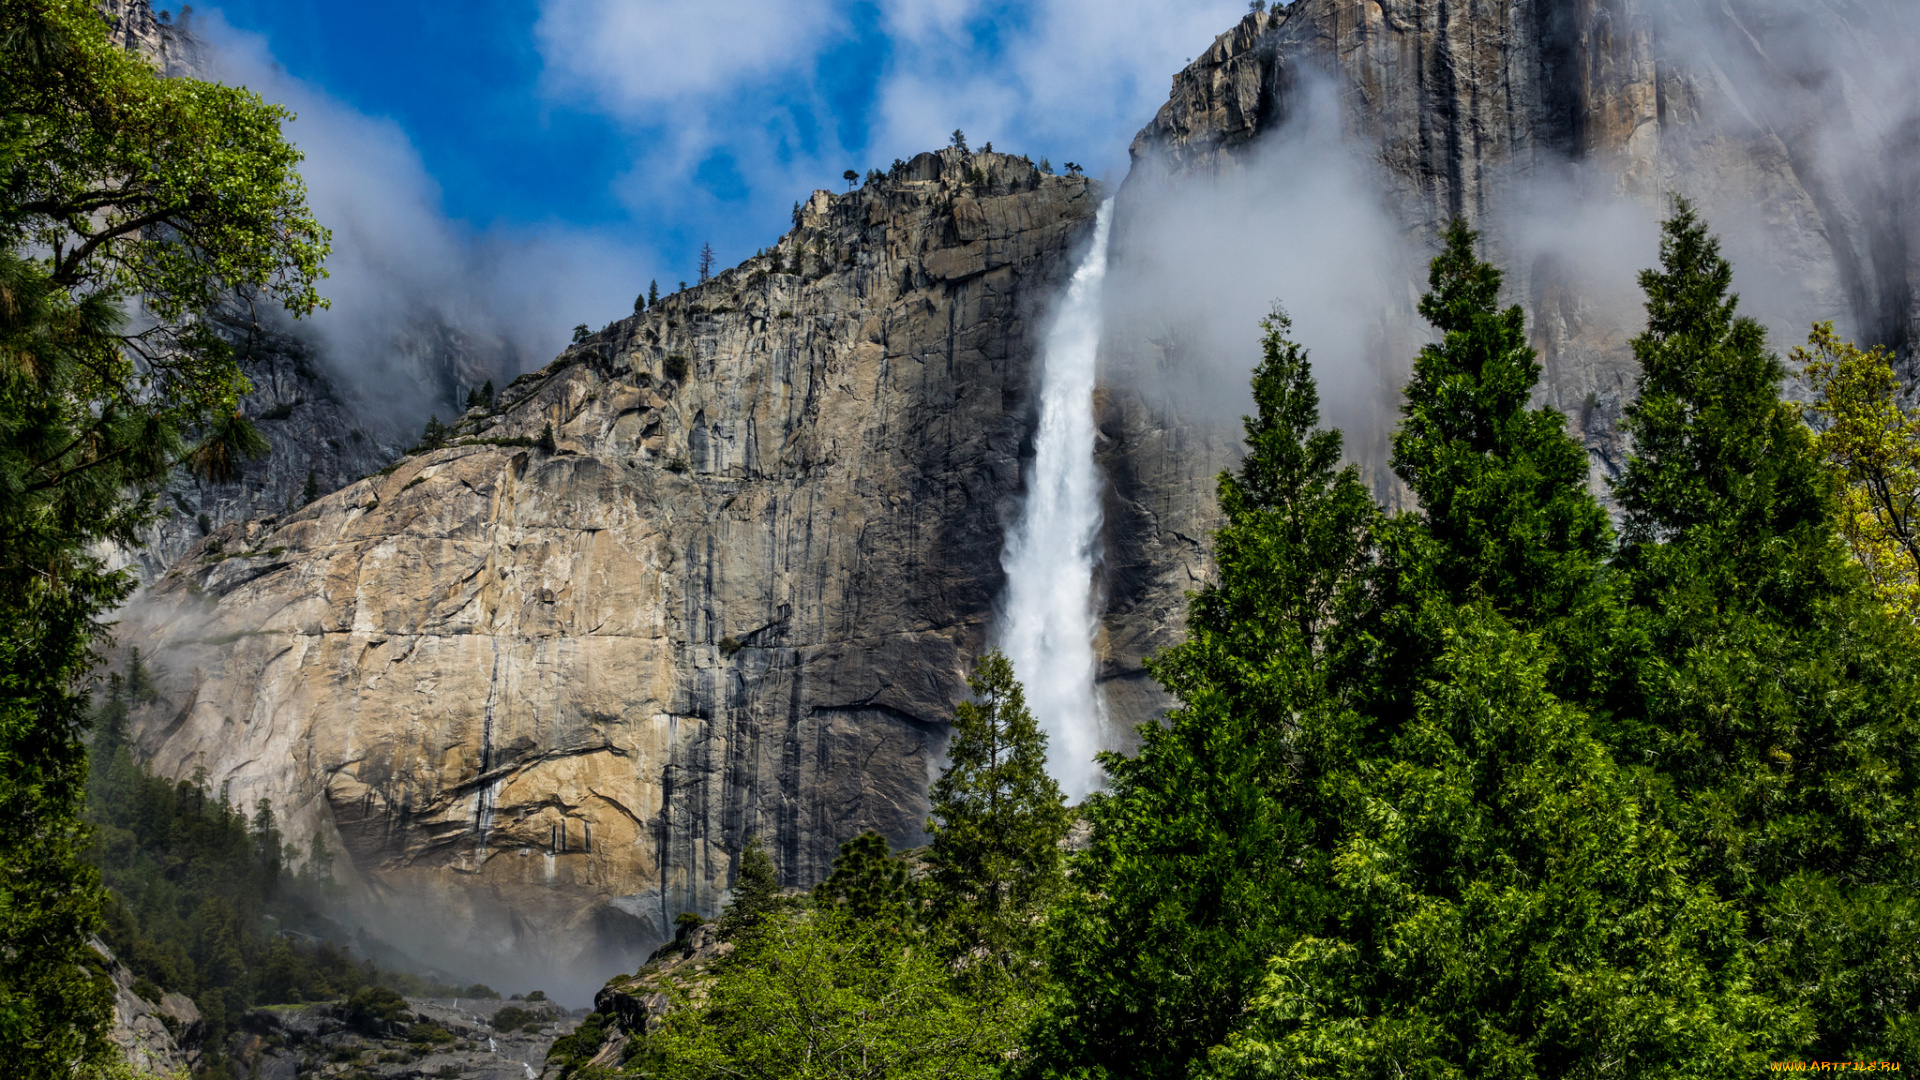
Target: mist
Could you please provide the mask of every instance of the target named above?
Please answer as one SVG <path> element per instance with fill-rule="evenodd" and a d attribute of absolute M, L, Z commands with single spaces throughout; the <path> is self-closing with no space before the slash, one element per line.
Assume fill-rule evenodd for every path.
<path fill-rule="evenodd" d="M 1268 133 L 1234 167 L 1203 177 L 1169 177 L 1143 158 L 1121 191 L 1108 293 L 1103 382 L 1128 386 L 1188 421 L 1204 427 L 1234 425 L 1252 406 L 1248 379 L 1260 356 L 1261 320 L 1278 306 L 1292 319 L 1294 338 L 1308 346 L 1322 398 L 1323 422 L 1355 434 L 1379 428 L 1399 386 L 1412 345 L 1416 277 L 1423 283 L 1424 245 L 1393 219 L 1378 170 L 1344 137 L 1336 88 L 1328 77 L 1303 79 L 1296 110 L 1281 127 Z"/>
<path fill-rule="evenodd" d="M 630 313 L 635 295 L 646 287 L 648 257 L 628 245 L 562 224 L 478 226 L 450 219 L 442 209 L 440 190 L 405 132 L 391 120 L 364 114 L 283 71 L 262 38 L 233 29 L 215 16 L 196 17 L 193 30 L 207 41 L 208 77 L 249 88 L 295 112 L 286 134 L 306 156 L 301 168 L 314 216 L 333 233 L 320 291 L 332 303 L 295 330 L 317 343 L 323 361 L 369 421 L 412 430 L 432 411 L 444 417 L 464 409 L 464 391 L 489 379 L 499 385 L 546 362 L 564 347 L 574 324 L 601 325 Z"/>
<path fill-rule="evenodd" d="M 1592 34 L 1647 31 L 1661 67 L 1659 133 L 1633 132 L 1628 147 L 1578 152 L 1535 147 L 1480 179 L 1489 200 L 1468 210 L 1486 254 L 1507 274 L 1503 302 L 1522 304 L 1545 371 L 1534 401 L 1563 409 L 1596 458 L 1596 488 L 1622 464 L 1618 412 L 1632 395 L 1631 338 L 1645 326 L 1638 274 L 1659 262 L 1659 226 L 1675 193 L 1697 201 L 1733 263 L 1743 313 L 1759 319 L 1783 358 L 1816 320 L 1834 319 L 1846 334 L 1911 355 L 1920 326 L 1920 75 L 1920 5 L 1874 0 L 1841 6 L 1792 0 L 1658 0 L 1641 9 L 1596 19 Z M 1384 465 L 1410 360 L 1432 334 L 1415 310 L 1442 222 L 1423 220 L 1407 178 L 1389 174 L 1373 136 L 1357 134 L 1345 75 L 1295 62 L 1285 118 L 1217 170 L 1169 176 L 1150 150 L 1137 161 L 1119 196 L 1102 383 L 1133 389 L 1181 421 L 1225 431 L 1250 409 L 1249 376 L 1259 357 L 1260 318 L 1277 305 L 1292 317 L 1294 336 L 1310 350 L 1326 425 L 1344 429 L 1349 457 L 1374 470 Z"/>

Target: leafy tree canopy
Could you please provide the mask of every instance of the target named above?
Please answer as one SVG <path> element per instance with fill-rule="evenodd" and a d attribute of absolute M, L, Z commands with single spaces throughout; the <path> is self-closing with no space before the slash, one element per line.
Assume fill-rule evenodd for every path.
<path fill-rule="evenodd" d="M 219 307 L 269 299 L 300 315 L 322 303 L 315 289 L 328 237 L 307 212 L 294 149 L 281 134 L 290 114 L 247 91 L 188 79 L 166 79 L 108 41 L 103 18 L 87 0 L 20 0 L 0 7 L 0 436 L 0 883 L 0 1040 L 20 1076 L 62 1076 L 107 1052 L 99 1034 L 109 1000 L 98 978 L 86 974 L 86 936 L 98 923 L 98 879 L 79 859 L 87 846 L 78 813 L 85 774 L 86 677 L 101 616 L 125 597 L 131 582 L 98 555 L 102 542 L 132 543 L 156 487 L 182 459 L 219 478 L 265 445 L 235 410 L 246 383 L 210 315 Z"/>

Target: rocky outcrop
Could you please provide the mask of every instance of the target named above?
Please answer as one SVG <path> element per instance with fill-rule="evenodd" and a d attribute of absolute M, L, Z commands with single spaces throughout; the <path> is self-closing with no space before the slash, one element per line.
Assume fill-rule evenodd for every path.
<path fill-rule="evenodd" d="M 199 1063 L 199 1044 L 205 1032 L 201 1014 L 192 1000 L 181 993 L 164 993 L 151 984 L 143 984 L 97 937 L 90 944 L 104 964 L 114 995 L 111 1020 L 106 1035 L 126 1064 L 145 1074 L 168 1077 L 184 1072 Z"/>
<path fill-rule="evenodd" d="M 96 6 L 107 22 L 110 41 L 115 45 L 145 58 L 166 76 L 200 77 L 204 75 L 204 44 L 192 34 L 190 9 L 184 9 L 177 22 L 170 12 L 155 13 L 149 0 L 97 0 Z"/>
<path fill-rule="evenodd" d="M 1033 329 L 1092 222 L 1098 197 L 1086 179 L 1044 176 L 1023 158 L 952 150 L 925 155 L 848 195 L 816 192 L 770 251 L 594 335 L 457 422 L 451 441 L 286 514 L 213 529 L 128 612 L 119 638 L 154 658 L 166 700 L 136 720 L 137 745 L 163 773 L 185 775 L 203 767 L 239 801 L 270 797 L 296 839 L 315 829 L 347 852 L 368 898 L 387 898 L 472 954 L 531 946 L 563 963 L 584 952 L 600 964 L 665 939 L 678 912 L 717 910 L 745 837 L 763 836 L 788 882 L 817 881 L 847 838 L 873 827 L 898 845 L 921 839 L 928 781 L 970 658 L 981 648 L 1000 585 L 1001 520 L 1016 492 L 1031 418 Z"/>
<path fill-rule="evenodd" d="M 381 1002 L 383 1015 L 371 1016 L 352 1000 L 248 1010 L 240 1017 L 224 1048 L 225 1075 L 241 1080 L 299 1080 L 304 1077 L 330 1076 L 409 1080 L 427 1077 L 467 1080 L 521 1080 L 538 1074 L 554 1042 L 572 1033 L 580 1019 L 545 1002 L 487 999 L 396 998 Z"/>
<path fill-rule="evenodd" d="M 428 415 L 457 416 L 467 391 L 496 380 L 503 385 L 510 376 L 510 351 L 502 342 L 480 340 L 428 314 L 384 343 L 393 355 L 384 376 L 356 384 L 342 377 L 339 364 L 307 334 L 234 320 L 224 326 L 252 388 L 240 405 L 270 446 L 259 460 L 245 462 L 230 482 L 217 482 L 181 468 L 158 503 L 159 516 L 140 534 L 144 544 L 131 555 L 143 580 L 151 581 L 176 563 L 181 555 L 219 525 L 289 515 L 317 497 L 372 474 L 400 457 L 419 437 L 421 423 Z"/>

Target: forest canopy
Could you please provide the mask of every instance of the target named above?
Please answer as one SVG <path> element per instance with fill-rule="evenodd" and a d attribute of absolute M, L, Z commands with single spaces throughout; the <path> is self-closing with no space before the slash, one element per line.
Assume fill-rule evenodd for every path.
<path fill-rule="evenodd" d="M 1900 448 L 1911 433 L 1884 354 L 1854 349 L 1823 325 L 1811 337 L 1816 401 L 1804 410 L 1781 397 L 1787 372 L 1731 292 L 1731 268 L 1693 207 L 1677 200 L 1656 267 L 1640 276 L 1649 319 L 1632 345 L 1641 373 L 1625 422 L 1633 450 L 1606 507 L 1589 487 L 1587 456 L 1555 409 L 1528 405 L 1541 374 L 1520 307 L 1500 305 L 1502 278 L 1463 224 L 1448 230 L 1420 307 L 1436 334 L 1415 359 L 1390 464 L 1418 508 L 1384 512 L 1321 419 L 1311 364 L 1283 311 L 1267 319 L 1242 465 L 1218 479 L 1225 524 L 1212 539 L 1219 578 L 1191 598 L 1185 641 L 1153 661 L 1153 673 L 1180 704 L 1130 755 L 1104 755 L 1108 789 L 1068 811 L 1022 765 L 1043 743 L 1003 657 L 985 657 L 956 719 L 952 769 L 936 783 L 931 847 L 902 855 L 875 834 L 854 840 L 810 901 L 772 899 L 770 863 L 734 902 L 761 928 L 691 979 L 664 1018 L 628 1032 L 621 1066 L 589 1067 L 584 1046 L 563 1067 L 569 1075 L 814 1077 L 972 1075 L 1130 1078 L 1748 1076 L 1782 1060 L 1895 1061 L 1920 1057 L 1920 915 L 1914 895 L 1920 651 L 1902 565 L 1903 505 L 1882 492 L 1916 493 Z M 860 1047 L 875 1072 L 810 1049 Z M 929 1031 L 982 1036 L 943 1055 Z M 1062 861 L 1068 823 L 1092 829 Z M 1003 818 L 975 820 L 972 805 L 996 805 Z"/>

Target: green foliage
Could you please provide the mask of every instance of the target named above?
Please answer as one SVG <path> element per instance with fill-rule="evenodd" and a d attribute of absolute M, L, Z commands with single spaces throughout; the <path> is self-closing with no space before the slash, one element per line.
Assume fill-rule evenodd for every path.
<path fill-rule="evenodd" d="M 1793 356 L 1817 396 L 1802 411 L 1816 431 L 1816 446 L 1839 485 L 1839 527 L 1854 558 L 1864 567 L 1890 611 L 1910 621 L 1920 621 L 1920 408 L 1900 403 L 1892 353 L 1883 347 L 1863 349 L 1839 338 L 1831 321 L 1814 325 L 1806 348 L 1795 348 Z"/>
<path fill-rule="evenodd" d="M 505 1006 L 495 1012 L 491 1020 L 492 1025 L 497 1031 L 510 1032 L 525 1028 L 530 1030 L 538 1028 L 542 1019 L 541 1015 L 516 1006 Z"/>
<path fill-rule="evenodd" d="M 542 453 L 549 455 L 555 454 L 557 448 L 552 423 L 549 421 L 544 423 L 541 433 L 538 437 L 535 444 Z"/>
<path fill-rule="evenodd" d="M 303 506 L 310 505 L 320 497 L 320 490 L 315 470 L 309 470 L 308 476 L 303 487 L 300 503 Z"/>
<path fill-rule="evenodd" d="M 949 765 L 930 790 L 933 816 L 928 827 L 932 840 L 926 857 L 938 907 L 965 938 L 1004 947 L 1018 943 L 1028 933 L 1034 912 L 1053 899 L 1063 877 L 1060 844 L 1071 822 L 1058 786 L 1045 770 L 1046 739 L 1025 704 L 1023 692 L 1005 655 L 994 649 L 978 659 L 968 681 L 975 700 L 958 704 L 947 747 Z"/>
<path fill-rule="evenodd" d="M 1498 307 L 1499 273 L 1473 255 L 1473 234 L 1453 228 L 1420 308 L 1445 336 L 1417 360 L 1392 463 L 1421 508 L 1381 522 L 1316 432 L 1303 361 L 1271 324 L 1242 475 L 1223 479 L 1219 582 L 1192 600 L 1188 640 L 1153 667 L 1182 706 L 1143 734 L 1138 756 L 1107 760 L 1112 790 L 1089 805 L 1095 835 L 1052 929 L 1053 1000 L 1032 1036 L 1033 1072 L 1051 1075 L 1415 1076 L 1746 1075 L 1768 1058 L 1895 1059 L 1915 1053 L 1920 913 L 1902 884 L 1915 876 L 1917 640 L 1845 561 L 1812 442 L 1779 397 L 1779 368 L 1725 291 L 1731 274 L 1684 203 L 1668 225 L 1662 270 L 1649 273 L 1642 398 L 1628 414 L 1636 451 L 1620 487 L 1626 542 L 1613 554 L 1605 517 L 1585 489 L 1586 463 L 1555 415 L 1525 407 L 1539 374 L 1518 309 Z"/>
<path fill-rule="evenodd" d="M 437 415 L 431 415 L 424 427 L 422 437 L 418 444 L 410 449 L 408 453 L 424 453 L 433 451 L 445 446 L 450 435 L 447 426 L 438 419 Z"/>
<path fill-rule="evenodd" d="M 669 354 L 664 358 L 662 370 L 665 377 L 674 382 L 683 382 L 687 377 L 690 366 L 687 356 L 679 354 Z"/>
<path fill-rule="evenodd" d="M 596 1012 L 589 1015 L 572 1031 L 555 1040 L 548 1049 L 546 1061 L 548 1066 L 558 1066 L 558 1075 L 563 1079 L 579 1075 L 579 1069 L 596 1055 L 605 1038 L 606 1030 L 612 1019 Z"/>
<path fill-rule="evenodd" d="M 328 238 L 306 211 L 295 151 L 279 129 L 289 115 L 247 91 L 186 79 L 166 79 L 107 40 L 104 23 L 87 0 L 22 0 L 0 7 L 0 431 L 0 705 L 0 1037 L 16 1076 L 61 1076 L 102 1059 L 109 998 L 84 941 L 99 925 L 100 891 L 78 815 L 86 772 L 87 676 L 101 619 L 132 587 L 98 553 L 115 544 L 129 547 L 151 511 L 150 496 L 183 459 L 219 481 L 264 444 L 237 410 L 246 383 L 208 313 L 235 298 L 275 298 L 298 315 L 321 303 L 314 287 Z M 143 317 L 137 329 L 122 314 L 136 300 Z"/>
<path fill-rule="evenodd" d="M 756 834 L 748 839 L 741 853 L 729 902 L 719 921 L 718 934 L 722 940 L 738 942 L 749 940 L 764 927 L 771 916 L 781 905 L 779 877 L 771 858 Z"/>
<path fill-rule="evenodd" d="M 1665 228 L 1660 269 L 1643 274 L 1649 328 L 1633 344 L 1643 366 L 1640 398 L 1627 414 L 1636 447 L 1617 489 L 1627 519 L 1618 563 L 1631 596 L 1634 651 L 1625 654 L 1607 696 L 1617 754 L 1652 771 L 1665 814 L 1694 854 L 1696 873 L 1745 914 L 1757 957 L 1756 984 L 1799 1006 L 1817 1025 L 1800 1050 L 1808 1056 L 1901 1058 L 1920 1053 L 1920 905 L 1903 885 L 1920 871 L 1920 840 L 1913 827 L 1920 776 L 1920 649 L 1911 624 L 1891 614 L 1839 536 L 1836 487 L 1814 438 L 1779 392 L 1783 371 L 1756 323 L 1739 315 L 1729 266 L 1694 209 L 1681 201 Z"/>
<path fill-rule="evenodd" d="M 1597 637 L 1588 631 L 1609 619 L 1611 598 L 1598 572 L 1613 541 L 1605 513 L 1587 488 L 1586 452 L 1564 433 L 1565 417 L 1555 409 L 1525 407 L 1542 370 L 1526 338 L 1524 316 L 1519 306 L 1498 307 L 1501 273 L 1475 255 L 1476 233 L 1455 222 L 1433 267 L 1420 311 L 1444 337 L 1416 357 L 1393 447 L 1392 466 L 1420 501 L 1420 513 L 1400 516 L 1382 531 L 1380 649 L 1362 654 L 1386 676 L 1375 683 L 1379 709 L 1404 716 L 1418 671 L 1443 647 L 1439 625 L 1453 606 L 1485 599 L 1516 625 L 1544 630 L 1572 670 L 1556 678 L 1577 683 L 1597 661 L 1585 653 Z"/>
<path fill-rule="evenodd" d="M 729 962 L 698 1005 L 686 999 L 639 1041 L 629 1062 L 628 1075 L 667 1078 L 701 1078 L 721 1075 L 765 1080 L 849 1078 L 983 1078 L 997 1075 L 1007 1055 L 1014 1050 L 1029 1000 L 1007 981 L 962 991 L 952 970 L 936 953 L 881 926 L 829 909 L 781 912 Z"/>
<path fill-rule="evenodd" d="M 829 877 L 814 888 L 816 904 L 841 907 L 854 920 L 884 922 L 899 926 L 907 925 L 913 915 L 909 873 L 905 860 L 893 854 L 887 841 L 877 832 L 869 830 L 842 845 Z"/>
<path fill-rule="evenodd" d="M 958 150 L 963 153 L 969 153 L 965 135 L 962 130 L 957 128 L 951 133 L 950 142 L 951 147 Z"/>
<path fill-rule="evenodd" d="M 487 989 L 442 987 L 380 970 L 317 938 L 328 926 L 317 910 L 329 900 L 332 884 L 331 857 L 315 835 L 297 873 L 289 868 L 298 856 L 280 834 L 270 802 L 259 800 L 251 816 L 208 791 L 203 775 L 179 783 L 160 777 L 133 760 L 124 741 L 129 709 L 159 700 L 141 657 L 133 650 L 125 675 L 111 676 L 95 721 L 96 735 L 88 793 L 93 859 L 111 892 L 100 934 L 118 957 L 154 992 L 181 992 L 193 998 L 206 1019 L 210 1046 L 216 1047 L 245 1010 L 259 1005 L 337 999 L 379 987 L 382 993 L 362 998 L 393 1003 L 395 990 L 475 997 Z"/>
<path fill-rule="evenodd" d="M 1803 1022 L 1752 988 L 1738 913 L 1690 875 L 1685 850 L 1650 814 L 1632 774 L 1614 762 L 1582 713 L 1549 694 L 1549 665 L 1536 636 L 1520 634 L 1485 603 L 1461 608 L 1410 724 L 1384 754 L 1329 773 L 1321 785 L 1336 823 L 1321 923 L 1292 938 L 1272 959 L 1264 986 L 1226 1046 L 1211 1056 L 1209 1072 L 1233 1077 L 1516 1076 L 1580 1075 L 1608 1062 L 1630 1063 L 1633 1075 L 1746 1076 L 1762 1070 L 1768 1052 L 1795 1041 Z"/>
<path fill-rule="evenodd" d="M 406 998 L 391 989 L 380 986 L 367 986 L 355 991 L 346 1001 L 345 1009 L 349 1025 L 366 1035 L 382 1035 L 411 1014 Z M 429 1028 L 433 1025 L 413 1025 L 417 1029 Z M 427 1032 L 428 1037 L 432 1039 L 432 1032 Z M 444 1028 L 438 1034 L 445 1035 Z"/>
<path fill-rule="evenodd" d="M 1187 641 L 1156 659 L 1153 672 L 1184 703 L 1161 725 L 1145 726 L 1136 757 L 1105 756 L 1109 792 L 1088 802 L 1095 843 L 1077 862 L 1074 901 L 1056 912 L 1051 957 L 1063 1002 L 1037 1035 L 1046 1055 L 1127 1075 L 1173 1075 L 1231 1031 L 1264 976 L 1266 964 L 1314 907 L 1314 892 L 1297 859 L 1311 854 L 1299 799 L 1300 724 L 1326 706 L 1324 641 L 1371 559 L 1370 536 L 1379 514 L 1354 467 L 1340 468 L 1340 434 L 1319 429 L 1318 398 L 1305 350 L 1289 338 L 1287 317 L 1277 310 L 1264 324 L 1263 357 L 1252 378 L 1257 414 L 1245 418 L 1248 452 L 1237 475 L 1221 474 L 1218 487 L 1226 524 L 1214 539 L 1220 579 L 1192 599 Z"/>
<path fill-rule="evenodd" d="M 571 344 L 577 345 L 585 342 L 591 333 L 589 327 L 585 324 L 577 324 L 573 329 L 571 335 Z"/>

